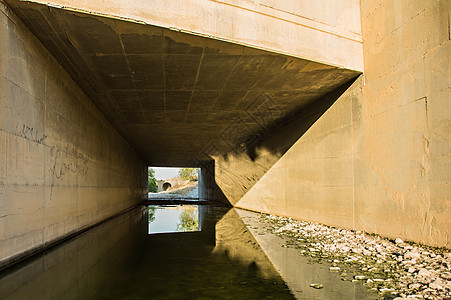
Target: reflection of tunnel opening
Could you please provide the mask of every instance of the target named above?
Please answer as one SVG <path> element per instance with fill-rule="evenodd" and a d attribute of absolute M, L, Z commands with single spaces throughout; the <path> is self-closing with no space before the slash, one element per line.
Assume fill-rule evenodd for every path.
<path fill-rule="evenodd" d="M 172 185 L 168 182 L 164 182 L 166 183 L 163 183 L 162 187 L 163 191 L 165 191 L 171 187 Z"/>

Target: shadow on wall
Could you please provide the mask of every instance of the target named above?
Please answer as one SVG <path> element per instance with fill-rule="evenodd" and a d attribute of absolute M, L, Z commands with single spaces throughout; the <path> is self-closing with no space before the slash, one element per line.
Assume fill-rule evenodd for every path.
<path fill-rule="evenodd" d="M 290 115 L 289 117 L 274 123 L 266 130 L 260 132 L 249 137 L 245 145 L 240 152 L 239 149 L 219 157 L 215 157 L 215 165 L 216 171 L 214 180 L 221 192 L 230 204 L 235 205 L 252 187 L 309 129 L 348 89 L 356 80 L 357 77 L 340 86 L 340 87 Z"/>
<path fill-rule="evenodd" d="M 215 170 L 215 161 L 211 160 L 212 161 L 205 161 L 201 163 L 201 168 L 199 168 L 198 183 L 199 199 L 204 200 L 223 203 L 224 204 L 230 204 L 227 198 L 221 189 L 218 185 L 216 181 Z"/>

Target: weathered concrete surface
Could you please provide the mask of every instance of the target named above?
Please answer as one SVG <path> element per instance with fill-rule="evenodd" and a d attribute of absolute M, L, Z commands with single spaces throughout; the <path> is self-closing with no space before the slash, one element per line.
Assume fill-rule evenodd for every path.
<path fill-rule="evenodd" d="M 20 21 L 4 4 L 0 3 L 0 213 L 0 266 L 7 261 L 44 246 L 65 236 L 102 220 L 132 206 L 142 200 L 146 192 L 146 168 L 141 159 L 72 80 L 57 62 Z"/>
<path fill-rule="evenodd" d="M 64 10 L 27 2 L 7 1 L 40 40 L 62 64 L 77 83 L 101 110 L 118 130 L 147 161 L 150 166 L 195 166 L 212 155 L 224 154 L 247 142 L 263 130 L 334 89 L 360 73 L 355 71 L 279 54 L 158 27 Z"/>
<path fill-rule="evenodd" d="M 390 236 L 398 236 L 434 245 L 451 247 L 451 189 L 449 184 L 451 177 L 451 59 L 450 20 L 451 2 L 447 0 L 435 1 L 412 1 L 402 2 L 380 1 L 362 1 L 362 25 L 364 40 L 365 66 L 365 82 L 360 112 L 360 121 L 354 132 L 355 158 L 354 168 L 355 180 L 355 223 L 357 228 Z"/>
<path fill-rule="evenodd" d="M 318 0 L 314 1 L 298 0 L 254 0 L 250 1 L 230 0 L 211 0 L 159 1 L 133 0 L 120 1 L 114 0 L 95 1 L 83 0 L 53 0 L 49 1 L 33 0 L 29 1 L 115 18 L 125 19 L 203 36 L 258 48 L 359 71 L 363 71 L 363 66 L 359 4 L 359 0 Z"/>
<path fill-rule="evenodd" d="M 451 87 L 449 1 L 415 1 L 403 2 L 381 1 L 362 1 L 362 22 L 364 45 L 365 75 L 354 83 L 316 122 L 297 120 L 300 127 L 303 121 L 308 128 L 294 144 L 287 134 L 278 132 L 279 142 L 271 142 L 271 137 L 260 143 L 261 147 L 251 156 L 244 152 L 216 160 L 216 181 L 226 195 L 239 207 L 274 213 L 317 222 L 372 232 L 395 238 L 399 237 L 431 245 L 451 247 L 450 167 L 451 107 L 449 103 Z M 277 146 L 290 148 L 285 152 L 267 151 Z M 304 116 L 315 115 L 315 110 L 305 112 Z"/>

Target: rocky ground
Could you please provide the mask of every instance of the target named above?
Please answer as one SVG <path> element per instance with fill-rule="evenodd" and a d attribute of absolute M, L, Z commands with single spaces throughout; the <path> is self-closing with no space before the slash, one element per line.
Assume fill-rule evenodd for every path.
<path fill-rule="evenodd" d="M 170 188 L 166 191 L 161 192 L 157 193 L 148 193 L 148 197 L 149 199 L 156 198 L 168 198 L 168 199 L 184 197 L 193 198 L 198 198 L 198 182 L 196 181 L 187 181 L 187 182 L 181 185 L 177 185 Z"/>
<path fill-rule="evenodd" d="M 358 231 L 354 231 L 326 226 L 321 224 L 296 220 L 290 218 L 261 214 L 261 221 L 270 223 L 270 231 L 286 239 L 287 243 L 284 247 L 296 247 L 302 255 L 310 257 L 320 263 L 324 261 L 331 263 L 330 272 L 338 272 L 343 280 L 361 281 L 370 289 L 378 292 L 382 299 L 451 299 L 451 253 L 448 249 L 435 248 L 403 241 L 399 239 L 393 241 Z M 321 284 L 312 283 L 311 288 L 322 288 Z"/>

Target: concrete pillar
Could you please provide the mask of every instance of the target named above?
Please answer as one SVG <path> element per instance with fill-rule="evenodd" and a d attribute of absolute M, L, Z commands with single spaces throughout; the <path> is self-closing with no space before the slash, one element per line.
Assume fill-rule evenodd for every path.
<path fill-rule="evenodd" d="M 202 162 L 201 165 L 200 171 L 198 174 L 198 180 L 199 200 L 205 200 L 219 202 L 229 204 L 229 202 L 225 196 L 222 191 L 218 186 L 215 179 L 216 174 L 215 171 L 215 161 L 210 161 L 206 162 Z"/>

